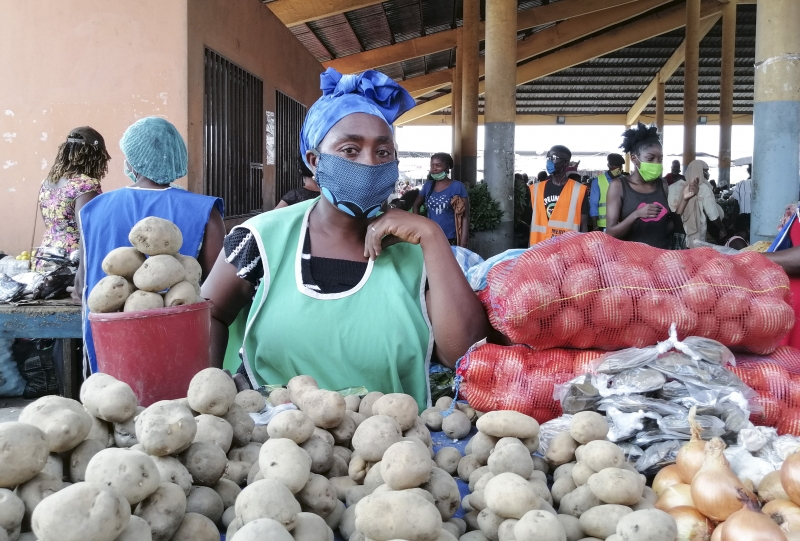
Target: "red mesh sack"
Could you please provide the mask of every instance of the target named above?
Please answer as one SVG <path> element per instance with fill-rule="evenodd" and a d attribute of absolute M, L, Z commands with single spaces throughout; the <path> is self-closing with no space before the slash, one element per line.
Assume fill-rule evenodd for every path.
<path fill-rule="evenodd" d="M 538 351 L 524 345 L 506 346 L 487 344 L 470 351 L 461 361 L 456 374 L 461 377 L 459 391 L 477 411 L 515 410 L 535 418 L 541 423 L 562 415 L 560 404 L 553 399 L 554 387 L 570 380 L 576 375 L 576 365 L 584 373 L 584 367 L 588 367 L 604 352 L 561 349 Z"/>
<path fill-rule="evenodd" d="M 763 412 L 751 415 L 750 421 L 755 425 L 776 427 L 779 434 L 787 434 L 800 435 L 800 350 L 790 347 L 779 347 L 770 356 L 737 355 L 737 366 L 730 368 L 739 378 L 760 395 L 755 400 L 757 404 L 763 407 Z"/>
<path fill-rule="evenodd" d="M 783 270 L 760 254 L 751 252 L 728 256 L 709 248 L 675 251 L 660 250 L 643 244 L 621 241 L 600 232 L 585 234 L 570 233 L 548 240 L 514 259 L 498 263 L 487 275 L 487 287 L 479 294 L 493 327 L 514 343 L 528 345 L 537 350 L 564 348 L 616 350 L 651 345 L 666 337 L 671 323 L 675 323 L 680 337 L 695 335 L 715 339 L 734 349 L 764 355 L 771 353 L 794 325 L 795 317 L 790 303 L 789 279 Z"/>

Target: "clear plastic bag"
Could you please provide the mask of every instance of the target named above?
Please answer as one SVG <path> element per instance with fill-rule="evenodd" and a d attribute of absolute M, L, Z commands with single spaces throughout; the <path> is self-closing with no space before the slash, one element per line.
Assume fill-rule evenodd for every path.
<path fill-rule="evenodd" d="M 737 435 L 737 445 L 744 447 L 748 451 L 752 453 L 758 452 L 777 438 L 777 431 L 773 428 L 759 426 L 759 427 L 752 426 L 739 431 Z"/>
<path fill-rule="evenodd" d="M 598 361 L 596 368 L 596 372 L 604 374 L 616 374 L 628 370 L 644 366 L 656 359 L 661 353 L 657 347 L 650 347 L 646 348 L 630 348 L 608 353 L 602 356 Z"/>
<path fill-rule="evenodd" d="M 614 375 L 602 374 L 598 374 L 592 377 L 592 384 L 604 398 L 615 395 L 641 394 L 658 390 L 666 383 L 666 377 L 660 372 L 651 368 L 641 367 L 637 367 Z"/>
<path fill-rule="evenodd" d="M 703 360 L 723 366 L 729 365 L 736 366 L 735 357 L 733 353 L 728 348 L 718 341 L 707 338 L 694 336 L 689 336 L 682 341 L 683 345 L 690 350 L 686 353 L 692 356 L 698 356 Z"/>
<path fill-rule="evenodd" d="M 654 471 L 675 462 L 679 450 L 683 442 L 671 440 L 654 444 L 647 448 L 636 463 L 635 468 L 641 473 L 654 473 Z"/>
<path fill-rule="evenodd" d="M 700 360 L 693 359 L 689 356 L 678 353 L 672 353 L 661 356 L 648 366 L 661 372 L 669 378 L 678 380 L 687 383 L 692 383 L 703 388 L 724 391 L 738 390 L 744 394 L 749 392 L 755 394 L 736 375 L 720 366 Z"/>
<path fill-rule="evenodd" d="M 661 400 L 677 402 L 682 398 L 686 397 L 690 397 L 690 393 L 684 384 L 679 381 L 669 381 L 658 391 L 657 395 Z"/>
<path fill-rule="evenodd" d="M 566 414 L 573 414 L 583 411 L 596 409 L 599 402 L 602 398 L 597 389 L 587 379 L 584 374 L 562 384 L 555 384 L 553 395 L 554 400 L 561 403 L 562 412 Z"/>
<path fill-rule="evenodd" d="M 634 463 L 644 454 L 644 450 L 640 447 L 630 443 L 621 442 L 616 444 L 623 452 L 627 462 Z"/>
<path fill-rule="evenodd" d="M 638 433 L 632 442 L 640 446 L 645 447 L 660 442 L 678 440 L 687 441 L 691 438 L 687 435 L 673 434 L 668 434 L 659 428 L 657 426 L 656 428 Z"/>
<path fill-rule="evenodd" d="M 681 414 L 677 414 L 661 417 L 658 421 L 659 428 L 667 435 L 671 437 L 677 437 L 689 439 L 691 435 L 691 429 L 688 419 L 688 411 Z M 701 438 L 705 440 L 709 440 L 713 438 L 722 436 L 726 433 L 725 422 L 716 417 L 708 415 L 696 415 L 695 420 L 701 431 Z"/>
<path fill-rule="evenodd" d="M 641 410 L 634 412 L 623 412 L 612 406 L 609 406 L 606 411 L 606 417 L 609 427 L 609 431 L 607 435 L 607 439 L 612 442 L 617 442 L 628 439 L 638 432 L 644 429 L 644 419 L 648 414 Z"/>
<path fill-rule="evenodd" d="M 648 411 L 656 413 L 660 415 L 667 415 L 680 414 L 686 410 L 677 404 L 666 401 L 635 394 L 630 395 L 615 396 L 602 399 L 598 408 L 599 411 L 605 411 L 610 405 L 623 412 L 632 412 L 640 410 Z"/>
<path fill-rule="evenodd" d="M 546 422 L 540 425 L 540 430 L 539 437 L 540 441 L 539 446 L 539 453 L 543 456 L 545 456 L 550 443 L 554 437 L 563 432 L 567 432 L 573 415 L 564 415 L 557 418 Z"/>
<path fill-rule="evenodd" d="M 747 449 L 741 446 L 731 446 L 724 450 L 724 454 L 730 465 L 733 471 L 742 482 L 749 480 L 757 487 L 765 475 L 776 470 L 775 466 L 768 461 L 758 457 L 753 456 Z"/>

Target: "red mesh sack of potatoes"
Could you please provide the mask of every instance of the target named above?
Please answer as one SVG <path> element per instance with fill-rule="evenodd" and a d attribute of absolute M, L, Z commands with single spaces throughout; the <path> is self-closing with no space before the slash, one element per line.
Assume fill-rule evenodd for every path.
<path fill-rule="evenodd" d="M 693 335 L 712 338 L 735 350 L 770 354 L 794 325 L 795 318 L 790 303 L 789 279 L 783 270 L 760 254 L 751 252 L 728 256 L 709 248 L 675 251 L 662 250 L 638 243 L 622 241 L 599 232 L 586 234 L 566 234 L 552 239 L 492 268 L 487 277 L 487 287 L 479 294 L 493 326 L 513 343 L 530 345 L 533 349 L 569 348 L 615 350 L 652 345 L 667 335 L 671 323 L 675 323 L 680 338 Z"/>
<path fill-rule="evenodd" d="M 589 365 L 604 353 L 600 351 L 584 351 L 561 349 L 538 351 L 524 345 L 506 346 L 487 344 L 469 351 L 459 364 L 456 374 L 461 377 L 459 391 L 477 411 L 515 410 L 535 418 L 541 423 L 560 416 L 562 412 L 559 403 L 553 399 L 554 386 L 574 378 L 576 361 L 580 367 Z"/>

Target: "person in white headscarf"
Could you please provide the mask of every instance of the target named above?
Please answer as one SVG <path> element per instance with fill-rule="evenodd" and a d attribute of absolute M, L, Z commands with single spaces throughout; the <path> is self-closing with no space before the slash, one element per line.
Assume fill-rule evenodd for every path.
<path fill-rule="evenodd" d="M 683 188 L 688 181 L 697 179 L 699 183 L 697 196 L 690 200 L 681 214 L 686 237 L 686 243 L 689 248 L 694 247 L 694 240 L 706 241 L 707 225 L 707 220 L 713 221 L 720 231 L 720 236 L 724 237 L 726 233 L 722 220 L 724 214 L 722 209 L 716 202 L 712 187 L 709 182 L 709 169 L 707 163 L 701 160 L 694 160 L 688 166 L 685 173 L 685 179 L 680 180 L 671 185 L 669 189 L 669 204 L 674 213 L 680 201 Z"/>

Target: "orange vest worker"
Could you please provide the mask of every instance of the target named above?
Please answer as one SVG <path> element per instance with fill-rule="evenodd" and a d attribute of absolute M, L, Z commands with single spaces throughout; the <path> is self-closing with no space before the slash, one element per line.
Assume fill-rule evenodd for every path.
<path fill-rule="evenodd" d="M 550 181 L 537 182 L 529 186 L 532 206 L 532 215 L 530 231 L 530 246 L 569 231 L 579 231 L 581 223 L 581 207 L 585 196 L 586 186 L 576 182 L 569 178 L 561 193 L 549 219 L 544 203 L 545 184 Z"/>

